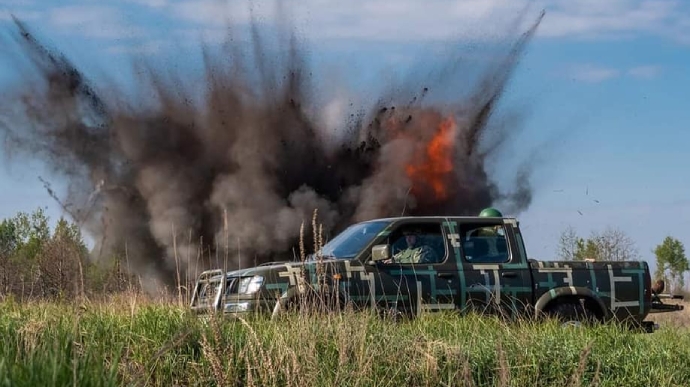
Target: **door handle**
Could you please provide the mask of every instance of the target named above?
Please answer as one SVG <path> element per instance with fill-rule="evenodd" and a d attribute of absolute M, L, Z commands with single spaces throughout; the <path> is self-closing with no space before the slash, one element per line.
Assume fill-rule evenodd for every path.
<path fill-rule="evenodd" d="M 504 278 L 513 278 L 517 277 L 517 273 L 515 272 L 504 272 L 500 275 Z"/>
<path fill-rule="evenodd" d="M 436 275 L 440 278 L 450 278 L 454 277 L 454 275 L 453 273 L 445 272 L 440 272 Z"/>

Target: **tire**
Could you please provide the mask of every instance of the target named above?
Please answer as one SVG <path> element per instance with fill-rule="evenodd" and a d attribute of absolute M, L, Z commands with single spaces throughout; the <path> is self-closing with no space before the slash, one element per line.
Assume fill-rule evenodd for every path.
<path fill-rule="evenodd" d="M 583 325 L 590 325 L 596 321 L 596 315 L 582 305 L 578 299 L 574 301 L 566 301 L 557 303 L 548 309 L 547 316 L 555 318 L 560 322 L 562 326 L 572 326 L 579 327 Z"/>
<path fill-rule="evenodd" d="M 276 318 L 283 315 L 295 312 L 299 313 L 316 314 L 338 313 L 345 310 L 345 304 L 343 298 L 338 294 L 330 293 L 326 295 L 322 295 L 315 292 L 310 292 L 303 294 L 296 294 L 286 299 L 277 301 L 272 312 L 272 318 Z"/>

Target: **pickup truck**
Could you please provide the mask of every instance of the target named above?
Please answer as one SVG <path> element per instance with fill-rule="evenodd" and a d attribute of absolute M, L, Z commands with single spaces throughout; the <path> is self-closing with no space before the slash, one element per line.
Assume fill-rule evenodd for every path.
<path fill-rule="evenodd" d="M 661 302 L 662 295 L 654 293 L 648 264 L 644 261 L 608 262 L 576 261 L 541 261 L 528 258 L 518 219 L 501 216 L 456 216 L 400 217 L 370 220 L 351 225 L 323 246 L 309 258 L 302 261 L 269 263 L 250 268 L 228 271 L 217 269 L 204 271 L 197 279 L 191 299 L 191 309 L 197 313 L 242 313 L 259 312 L 277 316 L 304 306 L 307 299 L 310 306 L 368 308 L 413 318 L 421 313 L 452 310 L 463 312 L 499 313 L 510 317 L 529 316 L 552 316 L 566 323 L 605 322 L 616 320 L 630 323 L 646 332 L 653 332 L 658 325 L 645 319 L 652 313 L 682 310 L 682 305 L 665 304 Z"/>

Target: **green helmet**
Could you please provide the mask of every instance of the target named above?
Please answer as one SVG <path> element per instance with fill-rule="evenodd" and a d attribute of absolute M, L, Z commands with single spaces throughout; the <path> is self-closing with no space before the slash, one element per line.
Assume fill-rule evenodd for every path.
<path fill-rule="evenodd" d="M 494 208 L 490 207 L 489 207 L 482 210 L 479 215 L 481 217 L 503 217 L 503 216 L 500 211 Z"/>

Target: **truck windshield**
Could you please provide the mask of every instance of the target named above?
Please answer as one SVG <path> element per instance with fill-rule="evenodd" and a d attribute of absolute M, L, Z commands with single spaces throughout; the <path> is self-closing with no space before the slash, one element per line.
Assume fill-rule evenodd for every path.
<path fill-rule="evenodd" d="M 379 232 L 385 228 L 391 222 L 385 221 L 375 221 L 355 224 L 349 227 L 323 246 L 321 252 L 324 257 L 329 257 L 341 259 L 350 259 L 354 257 L 368 244 L 377 236 Z"/>

